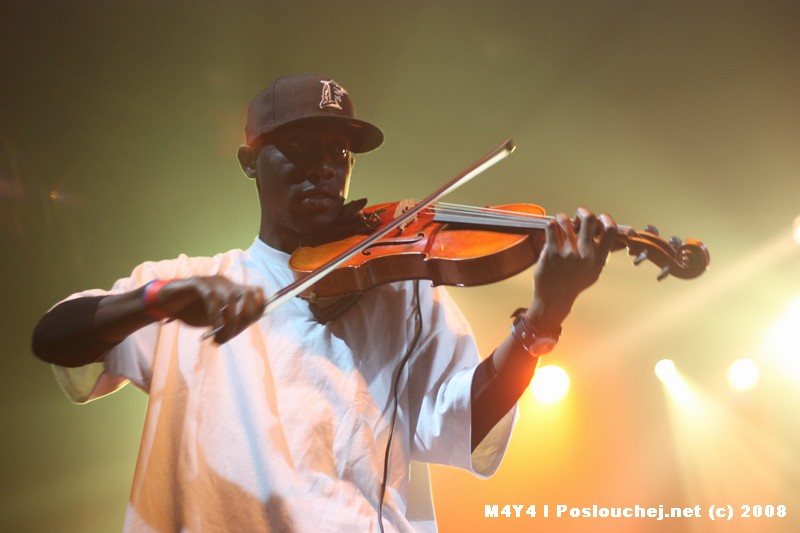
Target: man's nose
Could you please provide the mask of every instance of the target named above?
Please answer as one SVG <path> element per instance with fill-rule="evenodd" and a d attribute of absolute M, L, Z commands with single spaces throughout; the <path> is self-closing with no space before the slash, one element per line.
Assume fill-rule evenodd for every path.
<path fill-rule="evenodd" d="M 336 176 L 336 172 L 332 163 L 322 150 L 315 150 L 307 156 L 305 168 L 306 174 L 310 177 L 318 179 L 330 179 Z"/>
<path fill-rule="evenodd" d="M 335 171 L 331 165 L 324 161 L 317 161 L 306 166 L 306 176 L 313 180 L 325 180 L 332 179 L 336 175 Z"/>

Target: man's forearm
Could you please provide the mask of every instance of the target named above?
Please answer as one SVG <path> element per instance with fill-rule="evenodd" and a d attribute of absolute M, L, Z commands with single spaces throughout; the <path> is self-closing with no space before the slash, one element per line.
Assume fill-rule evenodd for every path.
<path fill-rule="evenodd" d="M 489 432 L 513 407 L 528 385 L 536 369 L 537 360 L 527 352 L 509 335 L 504 342 L 487 358 L 478 365 L 473 378 L 471 390 L 472 451 L 476 448 Z"/>
<path fill-rule="evenodd" d="M 32 340 L 32 349 L 35 355 L 44 361 L 62 366 L 75 367 L 98 361 L 106 353 L 130 334 L 153 321 L 144 311 L 142 300 L 142 288 L 128 293 L 117 295 L 76 298 L 59 304 L 45 315 L 36 326 Z"/>

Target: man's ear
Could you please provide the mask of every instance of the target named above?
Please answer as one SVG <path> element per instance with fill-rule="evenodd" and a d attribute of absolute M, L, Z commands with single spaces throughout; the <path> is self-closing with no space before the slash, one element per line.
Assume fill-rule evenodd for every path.
<path fill-rule="evenodd" d="M 257 169 L 256 171 L 257 164 L 258 152 L 250 146 L 246 144 L 239 145 L 237 152 L 237 157 L 244 174 L 249 178 L 254 180 L 257 176 Z"/>

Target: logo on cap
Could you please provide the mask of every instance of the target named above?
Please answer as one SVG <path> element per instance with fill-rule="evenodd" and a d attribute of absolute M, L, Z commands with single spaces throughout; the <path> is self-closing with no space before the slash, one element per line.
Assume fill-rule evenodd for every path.
<path fill-rule="evenodd" d="M 320 103 L 319 104 L 320 109 L 327 107 L 331 107 L 342 110 L 342 108 L 340 104 L 343 97 L 347 92 L 333 80 L 322 80 L 319 82 L 323 84 Z"/>

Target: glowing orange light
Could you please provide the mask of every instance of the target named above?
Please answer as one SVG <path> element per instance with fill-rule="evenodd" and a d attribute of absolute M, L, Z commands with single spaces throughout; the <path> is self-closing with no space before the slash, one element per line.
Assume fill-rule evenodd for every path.
<path fill-rule="evenodd" d="M 559 401 L 565 397 L 568 391 L 570 383 L 570 378 L 566 371 L 558 366 L 549 365 L 540 368 L 537 370 L 531 383 L 531 391 L 534 397 L 539 401 L 545 403 L 554 403 Z"/>

